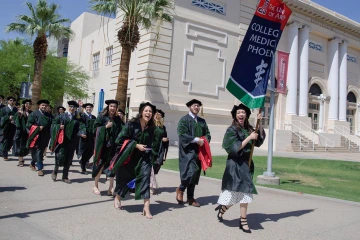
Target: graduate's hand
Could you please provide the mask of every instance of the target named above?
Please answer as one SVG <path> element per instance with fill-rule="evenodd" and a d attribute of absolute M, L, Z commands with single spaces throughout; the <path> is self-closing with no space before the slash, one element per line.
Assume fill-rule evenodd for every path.
<path fill-rule="evenodd" d="M 199 139 L 198 143 L 196 143 L 200 146 L 203 146 L 204 142 L 204 140 L 203 139 Z"/>
<path fill-rule="evenodd" d="M 40 126 L 40 131 L 42 131 L 44 126 Z"/>
<path fill-rule="evenodd" d="M 12 114 L 11 116 L 10 114 L 9 119 L 12 120 L 13 118 Z"/>
<path fill-rule="evenodd" d="M 111 128 L 113 124 L 114 123 L 110 121 L 106 124 L 106 128 Z"/>
<path fill-rule="evenodd" d="M 60 125 L 60 129 L 64 129 L 64 125 Z"/>
<path fill-rule="evenodd" d="M 83 134 L 79 135 L 83 138 L 86 138 L 87 136 Z"/>
<path fill-rule="evenodd" d="M 168 142 L 169 140 L 169 138 L 163 138 L 162 141 L 164 142 Z"/>
<path fill-rule="evenodd" d="M 140 144 L 136 144 L 136 148 L 141 151 L 145 151 L 146 145 Z"/>
<path fill-rule="evenodd" d="M 253 131 L 250 135 L 251 140 L 256 140 L 258 137 L 258 133 L 254 132 Z"/>

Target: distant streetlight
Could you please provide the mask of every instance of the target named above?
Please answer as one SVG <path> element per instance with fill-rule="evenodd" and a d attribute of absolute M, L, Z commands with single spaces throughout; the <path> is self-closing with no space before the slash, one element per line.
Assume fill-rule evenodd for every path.
<path fill-rule="evenodd" d="M 30 73 L 31 65 L 25 64 L 21 66 L 28 68 L 29 68 L 28 79 L 28 97 L 30 94 L 29 95 L 30 91 Z"/>

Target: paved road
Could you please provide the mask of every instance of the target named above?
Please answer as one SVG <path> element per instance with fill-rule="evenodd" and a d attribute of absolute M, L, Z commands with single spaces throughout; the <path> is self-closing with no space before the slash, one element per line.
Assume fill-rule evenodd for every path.
<path fill-rule="evenodd" d="M 197 208 L 179 205 L 175 202 L 174 191 L 179 182 L 179 177 L 178 173 L 162 170 L 158 176 L 158 181 L 161 188 L 161 194 L 151 197 L 151 209 L 154 216 L 154 220 L 149 220 L 141 215 L 142 207 L 142 201 L 135 201 L 131 195 L 123 204 L 126 210 L 116 210 L 113 206 L 113 198 L 106 196 L 107 183 L 100 183 L 101 196 L 97 196 L 91 193 L 92 183 L 91 177 L 78 174 L 79 167 L 77 163 L 70 169 L 70 177 L 73 182 L 70 186 L 60 181 L 52 182 L 50 176 L 54 158 L 50 157 L 45 160 L 45 177 L 39 177 L 26 166 L 22 169 L 16 166 L 17 161 L 0 162 L 0 239 L 123 239 L 127 240 L 142 239 L 172 240 L 183 239 L 337 239 L 359 239 L 360 219 L 360 204 L 356 203 L 314 196 L 258 187 L 259 195 L 255 196 L 255 202 L 250 206 L 248 219 L 253 232 L 250 237 L 238 229 L 239 207 L 233 207 L 224 216 L 224 223 L 218 223 L 214 210 L 220 189 L 221 181 L 202 177 L 199 185 L 196 189 L 196 197 L 203 207 Z"/>

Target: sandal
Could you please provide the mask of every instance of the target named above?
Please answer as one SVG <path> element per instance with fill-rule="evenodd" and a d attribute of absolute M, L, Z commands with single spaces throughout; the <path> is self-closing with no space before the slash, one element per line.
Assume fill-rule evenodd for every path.
<path fill-rule="evenodd" d="M 92 190 L 92 194 L 93 193 L 97 195 L 101 195 L 101 194 L 98 188 L 96 187 L 95 186 Z"/>
<path fill-rule="evenodd" d="M 17 166 L 22 167 L 24 167 L 24 161 L 19 161 Z"/>
<path fill-rule="evenodd" d="M 223 222 L 223 217 L 222 217 L 224 213 L 228 210 L 228 207 L 224 205 L 218 205 L 215 209 L 215 211 L 218 211 L 217 217 L 219 221 L 219 222 Z M 221 213 L 221 217 L 220 215 Z"/>
<path fill-rule="evenodd" d="M 240 217 L 239 226 L 239 230 L 240 228 L 243 232 L 247 233 L 251 233 L 250 227 L 249 229 L 245 229 L 242 227 L 247 226 L 248 226 L 247 221 L 247 219 L 245 218 Z M 246 221 L 241 221 L 244 220 Z"/>
<path fill-rule="evenodd" d="M 107 192 L 107 196 L 114 196 L 112 190 L 110 188 Z"/>

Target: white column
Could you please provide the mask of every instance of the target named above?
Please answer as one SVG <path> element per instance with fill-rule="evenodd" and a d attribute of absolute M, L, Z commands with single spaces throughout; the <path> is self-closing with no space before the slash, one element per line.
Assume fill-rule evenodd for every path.
<path fill-rule="evenodd" d="M 307 117 L 308 115 L 308 85 L 309 53 L 309 35 L 310 29 L 308 25 L 304 25 L 299 31 L 299 46 L 300 58 L 299 81 L 300 88 L 299 91 L 299 116 L 302 116 Z"/>
<path fill-rule="evenodd" d="M 357 110 L 357 116 L 358 114 L 357 121 L 357 126 L 358 124 L 357 130 L 358 134 L 356 135 L 360 136 L 360 101 L 357 105 L 358 109 Z"/>
<path fill-rule="evenodd" d="M 321 95 L 316 98 L 318 99 L 320 103 L 319 114 L 318 130 L 316 131 L 320 132 L 323 132 L 323 127 L 324 111 L 324 103 L 326 99 L 326 98 L 322 93 Z"/>
<path fill-rule="evenodd" d="M 286 115 L 297 115 L 296 106 L 297 108 L 297 90 L 298 68 L 298 34 L 299 22 L 294 22 L 287 26 L 288 30 L 288 47 L 290 55 L 289 56 L 289 61 L 287 77 L 287 87 L 288 89 L 286 101 Z"/>
<path fill-rule="evenodd" d="M 340 44 L 339 55 L 339 61 L 340 65 L 339 74 L 339 121 L 346 121 L 347 98 L 347 45 L 348 45 L 346 40 L 345 40 Z"/>
<path fill-rule="evenodd" d="M 338 120 L 338 105 L 339 99 L 338 101 L 339 93 L 338 89 L 339 85 L 339 38 L 335 38 L 330 41 L 329 42 L 328 46 L 329 66 L 328 85 L 329 93 L 331 97 L 329 105 L 329 120 Z"/>

